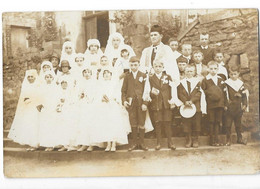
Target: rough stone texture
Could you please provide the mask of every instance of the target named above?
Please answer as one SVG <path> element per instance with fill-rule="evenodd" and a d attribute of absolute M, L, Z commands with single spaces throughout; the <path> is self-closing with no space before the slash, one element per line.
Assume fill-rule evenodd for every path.
<path fill-rule="evenodd" d="M 243 72 L 242 79 L 245 83 L 245 85 L 249 88 L 250 96 L 249 100 L 250 108 L 250 112 L 244 114 L 242 121 L 245 129 L 249 129 L 254 132 L 259 131 L 259 68 L 258 45 L 258 13 L 256 9 L 243 10 L 242 13 L 237 16 L 219 20 L 218 18 L 212 19 L 211 21 L 204 24 L 198 24 L 192 29 L 182 38 L 181 42 L 188 41 L 192 41 L 193 46 L 198 46 L 199 35 L 198 33 L 203 30 L 207 30 L 210 35 L 210 46 L 214 47 L 219 46 L 224 52 L 227 65 L 238 64 L 240 58 L 240 64 Z M 235 14 L 239 14 L 236 11 Z"/>

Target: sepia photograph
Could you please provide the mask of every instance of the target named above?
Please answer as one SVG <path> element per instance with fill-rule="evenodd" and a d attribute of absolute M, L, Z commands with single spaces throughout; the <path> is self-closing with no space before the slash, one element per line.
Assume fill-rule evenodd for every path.
<path fill-rule="evenodd" d="M 180 9 L 106 10 L 11 12 L 2 12 L 3 129 L 3 162 L 4 176 L 8 178 L 90 177 L 157 176 L 239 175 L 259 174 L 260 168 L 259 84 L 259 9 L 240 9 Z"/>

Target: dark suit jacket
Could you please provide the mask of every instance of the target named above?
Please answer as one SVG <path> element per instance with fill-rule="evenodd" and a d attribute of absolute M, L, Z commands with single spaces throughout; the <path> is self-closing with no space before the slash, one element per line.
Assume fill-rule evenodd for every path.
<path fill-rule="evenodd" d="M 197 83 L 196 88 L 195 86 L 193 90 L 192 90 L 190 94 L 188 92 L 183 85 L 182 82 L 181 82 L 177 88 L 178 96 L 179 99 L 185 104 L 186 101 L 192 101 L 195 106 L 196 106 L 196 110 L 197 112 L 201 112 L 200 103 L 201 99 L 200 82 Z"/>
<path fill-rule="evenodd" d="M 213 49 L 209 47 L 207 48 L 209 49 L 202 49 L 200 45 L 198 48 L 198 50 L 199 50 L 203 53 L 204 57 L 203 61 L 201 62 L 205 65 L 207 65 L 209 61 L 213 60 L 214 56 L 213 58 L 214 54 L 214 49 Z"/>
<path fill-rule="evenodd" d="M 135 80 L 131 72 L 126 74 L 121 91 L 122 95 L 121 94 L 122 102 L 123 103 L 126 101 L 128 101 L 128 98 L 132 98 L 133 100 L 137 100 L 139 106 L 141 106 L 143 104 L 148 104 L 148 102 L 143 101 L 142 97 L 143 95 L 145 83 L 146 78 L 146 74 L 142 73 L 143 72 L 138 71 L 138 72 Z"/>
<path fill-rule="evenodd" d="M 150 91 L 150 96 L 152 100 L 150 104 L 151 109 L 154 110 L 162 110 L 163 108 L 166 109 L 170 109 L 170 105 L 168 101 L 169 99 L 170 101 L 172 97 L 171 92 L 171 87 L 169 84 L 170 81 L 172 81 L 171 76 L 170 76 L 167 74 L 163 73 L 160 79 L 154 74 L 154 75 L 150 77 L 149 81 L 150 81 L 151 90 L 154 88 L 160 90 L 159 95 L 155 95 L 151 92 Z M 163 79 L 165 78 L 165 83 L 163 83 Z"/>
<path fill-rule="evenodd" d="M 226 83 L 227 87 L 229 100 L 228 107 L 227 105 L 228 109 L 227 111 L 230 113 L 236 115 L 234 114 L 242 113 L 242 109 L 241 104 L 247 106 L 248 104 L 246 94 L 244 93 L 243 92 L 244 89 L 241 89 L 238 91 L 235 90 L 227 84 Z M 236 96 L 236 94 L 240 94 L 242 96 Z"/>
<path fill-rule="evenodd" d="M 207 109 L 211 109 L 221 107 L 223 107 L 227 105 L 227 98 L 225 90 L 226 85 L 225 84 L 223 79 L 219 76 L 218 77 L 218 85 L 215 85 L 212 79 L 210 79 L 204 78 L 202 82 L 201 87 L 204 91 L 206 98 L 207 105 Z M 217 100 L 214 100 L 215 97 L 220 99 Z"/>

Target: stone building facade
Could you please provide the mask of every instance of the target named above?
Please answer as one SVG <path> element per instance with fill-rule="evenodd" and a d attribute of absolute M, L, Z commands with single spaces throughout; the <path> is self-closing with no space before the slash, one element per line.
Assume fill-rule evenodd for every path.
<path fill-rule="evenodd" d="M 227 11 L 223 11 L 220 13 L 201 16 L 183 32 L 178 36 L 181 43 L 186 42 L 191 42 L 194 47 L 199 46 L 199 33 L 206 30 L 210 36 L 210 45 L 214 48 L 219 48 L 223 50 L 225 54 L 225 62 L 229 65 L 237 64 L 240 65 L 243 73 L 241 77 L 245 84 L 249 89 L 250 94 L 249 101 L 250 112 L 244 114 L 243 121 L 243 126 L 248 129 L 254 132 L 259 131 L 259 68 L 258 25 L 258 11 L 254 9 L 237 10 Z"/>

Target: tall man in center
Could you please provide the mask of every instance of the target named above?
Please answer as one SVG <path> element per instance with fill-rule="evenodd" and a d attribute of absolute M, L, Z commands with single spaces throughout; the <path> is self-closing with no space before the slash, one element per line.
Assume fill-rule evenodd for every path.
<path fill-rule="evenodd" d="M 164 64 L 164 70 L 163 72 L 171 76 L 172 82 L 171 91 L 172 89 L 172 97 L 171 104 L 174 104 L 178 106 L 181 104 L 180 100 L 178 99 L 177 92 L 177 86 L 179 85 L 180 79 L 179 69 L 178 68 L 177 63 L 171 48 L 169 46 L 162 43 L 162 30 L 161 26 L 157 25 L 155 25 L 151 27 L 150 32 L 150 38 L 152 45 L 146 48 L 142 51 L 142 53 L 140 61 L 140 70 L 145 73 L 149 74 L 150 76 L 154 74 L 155 73 L 153 68 L 154 60 L 158 60 Z M 151 119 L 154 125 L 154 121 L 153 116 L 151 113 L 150 108 L 148 108 Z"/>

